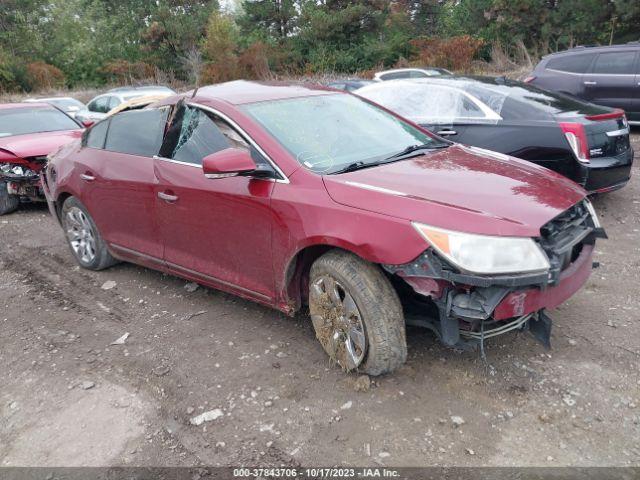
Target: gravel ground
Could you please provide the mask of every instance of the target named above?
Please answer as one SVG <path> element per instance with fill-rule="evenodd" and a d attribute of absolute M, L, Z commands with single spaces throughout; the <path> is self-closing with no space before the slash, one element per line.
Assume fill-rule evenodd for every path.
<path fill-rule="evenodd" d="M 488 341 L 488 359 L 485 364 L 476 353 L 458 353 L 441 347 L 427 330 L 410 329 L 408 363 L 394 374 L 372 380 L 346 375 L 328 363 L 304 314 L 294 318 L 220 292 L 200 287 L 193 291 L 182 280 L 125 263 L 99 273 L 80 270 L 73 261 L 59 229 L 43 206 L 32 206 L 0 219 L 0 365 L 0 465 L 227 465 L 306 465 L 481 466 L 640 465 L 640 371 L 638 274 L 640 265 L 640 175 L 636 164 L 633 180 L 625 189 L 595 199 L 594 204 L 611 239 L 598 243 L 596 260 L 602 264 L 578 295 L 551 313 L 554 319 L 553 348 L 549 353 L 526 335 L 511 334 Z M 640 151 L 640 130 L 632 135 L 636 151 Z M 123 344 L 111 345 L 126 333 L 130 334 Z M 207 412 L 209 420 L 197 425 L 200 415 Z"/>

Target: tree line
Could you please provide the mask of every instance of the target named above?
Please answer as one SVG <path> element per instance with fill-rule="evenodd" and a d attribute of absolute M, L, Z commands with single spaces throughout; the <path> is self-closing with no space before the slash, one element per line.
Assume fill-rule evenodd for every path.
<path fill-rule="evenodd" d="M 27 91 L 55 87 L 97 86 L 110 83 L 133 83 L 150 79 L 167 83 L 206 83 L 238 78 L 264 78 L 332 73 L 346 75 L 399 65 L 427 64 L 460 70 L 470 69 L 474 62 L 500 61 L 507 64 L 532 62 L 544 54 L 582 44 L 606 44 L 640 40 L 640 0 L 229 0 L 154 0 L 3 0 L 0 4 L 0 91 Z"/>

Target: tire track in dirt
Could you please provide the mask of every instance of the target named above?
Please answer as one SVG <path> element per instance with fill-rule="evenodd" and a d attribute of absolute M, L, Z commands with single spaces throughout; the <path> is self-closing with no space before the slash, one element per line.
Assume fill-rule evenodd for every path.
<path fill-rule="evenodd" d="M 72 310 L 80 314 L 123 323 L 128 314 L 120 306 L 113 304 L 113 295 L 103 295 L 101 289 L 94 285 L 95 281 L 77 267 L 72 267 L 58 255 L 32 247 L 19 246 L 13 246 L 11 257 L 3 257 L 0 262 L 3 268 L 10 270 L 20 276 L 34 291 L 31 295 L 38 295 L 51 301 L 57 306 L 67 310 Z"/>

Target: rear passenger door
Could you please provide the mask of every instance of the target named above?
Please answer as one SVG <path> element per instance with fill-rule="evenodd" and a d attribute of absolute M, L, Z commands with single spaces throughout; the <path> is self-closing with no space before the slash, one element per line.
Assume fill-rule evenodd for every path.
<path fill-rule="evenodd" d="M 542 71 L 533 72 L 538 77 L 534 79 L 533 84 L 542 88 L 575 96 L 581 98 L 585 99 L 585 86 L 583 82 L 584 75 L 590 69 L 596 54 L 592 52 L 581 52 L 554 56 L 546 61 Z"/>
<path fill-rule="evenodd" d="M 102 122 L 95 127 L 107 125 L 106 138 L 101 146 L 98 141 L 91 143 L 91 132 L 87 138 L 87 144 L 82 152 L 80 178 L 90 193 L 83 195 L 82 200 L 88 208 L 100 231 L 111 249 L 124 255 L 161 262 L 162 247 L 155 218 L 155 189 L 156 181 L 153 158 L 158 152 L 162 141 L 168 108 L 124 112 Z"/>
<path fill-rule="evenodd" d="M 592 64 L 590 71 L 583 76 L 583 83 L 585 87 L 585 96 L 587 100 L 597 104 L 627 110 L 633 110 L 637 93 L 635 77 L 635 67 L 638 55 L 636 51 L 631 49 L 600 53 Z"/>
<path fill-rule="evenodd" d="M 636 61 L 635 77 L 634 84 L 634 90 L 633 103 L 631 109 L 627 113 L 627 118 L 631 121 L 636 122 L 640 122 L 640 51 L 638 51 L 638 57 Z"/>

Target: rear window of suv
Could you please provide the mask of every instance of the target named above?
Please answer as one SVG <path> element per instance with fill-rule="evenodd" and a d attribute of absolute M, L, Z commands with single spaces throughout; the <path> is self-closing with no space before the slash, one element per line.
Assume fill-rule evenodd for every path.
<path fill-rule="evenodd" d="M 548 61 L 545 68 L 566 72 L 575 73 L 585 73 L 588 69 L 595 56 L 594 52 L 587 54 L 583 54 L 569 55 L 553 58 Z"/>

